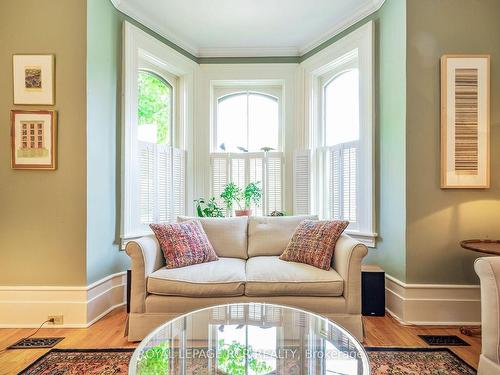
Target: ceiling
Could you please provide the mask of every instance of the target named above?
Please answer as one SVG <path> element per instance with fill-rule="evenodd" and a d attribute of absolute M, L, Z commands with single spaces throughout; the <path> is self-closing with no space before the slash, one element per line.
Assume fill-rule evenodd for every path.
<path fill-rule="evenodd" d="M 194 55 L 198 57 L 239 56 L 300 56 L 380 8 L 385 0 L 206 0 L 111 0 L 117 9 L 138 21 Z"/>

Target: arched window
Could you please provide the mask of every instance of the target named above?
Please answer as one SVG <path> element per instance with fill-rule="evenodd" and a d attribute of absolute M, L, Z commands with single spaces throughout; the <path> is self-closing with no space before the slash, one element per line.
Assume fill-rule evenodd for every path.
<path fill-rule="evenodd" d="M 175 221 L 176 216 L 184 211 L 184 151 L 175 148 L 173 140 L 173 108 L 174 88 L 168 81 L 159 75 L 147 70 L 138 70 L 137 95 L 137 156 L 138 170 L 137 174 L 138 194 L 138 213 L 140 225 L 146 225 L 155 222 L 166 222 Z"/>
<path fill-rule="evenodd" d="M 172 144 L 172 118 L 173 96 L 173 88 L 165 79 L 154 73 L 144 70 L 140 70 L 138 74 L 138 140 L 151 143 L 160 144 Z"/>
<path fill-rule="evenodd" d="M 247 150 L 251 152 L 261 151 L 262 148 L 267 147 L 278 150 L 279 146 L 279 107 L 278 98 L 271 95 L 257 92 L 241 92 L 218 97 L 217 104 L 216 141 L 217 151 L 240 152 Z"/>
<path fill-rule="evenodd" d="M 358 229 L 359 191 L 359 144 L 360 132 L 359 109 L 359 75 L 357 67 L 333 72 L 333 76 L 328 76 L 323 79 L 322 115 L 322 142 L 321 157 L 323 168 L 321 175 L 323 190 L 325 194 L 323 200 L 323 216 L 338 220 L 349 220 L 351 229 Z"/>
<path fill-rule="evenodd" d="M 251 207 L 255 215 L 268 215 L 275 211 L 283 211 L 283 168 L 284 156 L 282 151 L 281 126 L 281 101 L 283 88 L 279 86 L 262 86 L 256 85 L 252 87 L 215 87 L 213 91 L 213 110 L 211 168 L 211 194 L 218 199 L 226 183 L 233 182 L 242 189 L 252 182 L 258 182 L 263 190 L 262 201 L 260 205 Z"/>

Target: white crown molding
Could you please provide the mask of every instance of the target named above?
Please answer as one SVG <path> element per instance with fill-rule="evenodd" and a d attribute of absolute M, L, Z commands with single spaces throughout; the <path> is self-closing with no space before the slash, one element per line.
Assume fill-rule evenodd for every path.
<path fill-rule="evenodd" d="M 294 47 L 284 47 L 280 48 L 264 47 L 261 48 L 257 47 L 255 48 L 202 48 L 198 49 L 198 53 L 197 57 L 278 57 L 287 56 L 299 57 L 300 55 L 298 48 Z"/>
<path fill-rule="evenodd" d="M 301 56 L 325 42 L 376 11 L 384 4 L 385 0 L 373 0 L 365 6 L 361 7 L 352 14 L 346 21 L 336 25 L 315 40 L 302 46 L 288 47 L 280 47 L 274 48 L 270 47 L 232 48 L 200 48 L 180 37 L 173 31 L 141 15 L 139 11 L 121 0 L 110 0 L 114 7 L 121 12 L 160 35 L 171 42 L 198 58 L 215 57 L 268 57 L 291 56 Z"/>
<path fill-rule="evenodd" d="M 385 1 L 386 0 L 373 0 L 368 4 L 358 9 L 347 19 L 342 23 L 336 25 L 317 39 L 315 41 L 305 44 L 299 48 L 300 55 L 304 55 L 315 48 L 319 46 L 323 43 L 334 37 L 368 16 L 375 12 L 381 8 Z"/>
<path fill-rule="evenodd" d="M 141 16 L 139 11 L 122 2 L 122 0 L 110 0 L 115 7 L 115 8 L 129 17 L 163 37 L 169 41 L 175 44 L 196 57 L 199 57 L 199 52 L 198 48 L 192 44 L 187 42 L 181 38 L 176 35 L 173 31 L 158 24 L 146 18 Z"/>

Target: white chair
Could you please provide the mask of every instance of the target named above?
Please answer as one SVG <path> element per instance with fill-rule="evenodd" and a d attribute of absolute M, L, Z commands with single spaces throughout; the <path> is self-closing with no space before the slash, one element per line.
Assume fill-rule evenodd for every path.
<path fill-rule="evenodd" d="M 481 309 L 482 331 L 482 349 L 478 371 L 478 375 L 487 375 L 500 374 L 500 257 L 483 257 L 476 259 L 474 267 L 476 272 L 480 279 L 481 289 Z"/>

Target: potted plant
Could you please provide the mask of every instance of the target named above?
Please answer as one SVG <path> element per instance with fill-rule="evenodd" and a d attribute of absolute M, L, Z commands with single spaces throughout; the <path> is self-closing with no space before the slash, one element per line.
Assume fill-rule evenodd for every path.
<path fill-rule="evenodd" d="M 247 185 L 243 191 L 241 197 L 244 202 L 244 209 L 235 210 L 235 216 L 251 216 L 252 212 L 251 207 L 252 202 L 258 207 L 262 198 L 262 190 L 260 186 L 259 187 L 260 182 L 252 182 Z"/>
<path fill-rule="evenodd" d="M 197 215 L 199 217 L 224 217 L 224 211 L 217 203 L 214 196 L 207 201 L 203 197 L 193 201 L 195 202 Z"/>
<path fill-rule="evenodd" d="M 242 195 L 241 189 L 234 183 L 232 182 L 225 186 L 223 191 L 220 196 L 224 202 L 228 213 L 231 214 L 233 210 L 234 203 L 236 203 L 241 210 L 240 199 Z"/>
<path fill-rule="evenodd" d="M 258 206 L 262 198 L 262 188 L 259 186 L 260 182 L 253 182 L 248 184 L 243 190 L 234 183 L 232 182 L 225 186 L 223 191 L 220 196 L 224 200 L 228 212 L 232 212 L 235 202 L 238 207 L 235 211 L 235 216 L 250 216 L 252 213 L 251 207 L 252 203 Z"/>

